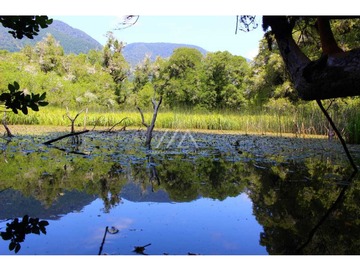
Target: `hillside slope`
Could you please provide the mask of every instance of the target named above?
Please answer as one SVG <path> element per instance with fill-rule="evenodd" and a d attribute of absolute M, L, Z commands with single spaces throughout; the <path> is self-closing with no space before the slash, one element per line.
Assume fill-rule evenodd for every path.
<path fill-rule="evenodd" d="M 142 62 L 145 56 L 149 56 L 152 62 L 155 60 L 158 55 L 162 58 L 166 58 L 170 57 L 175 49 L 182 47 L 194 48 L 198 50 L 203 54 L 205 54 L 208 52 L 206 50 L 198 46 L 186 44 L 168 43 L 161 42 L 149 43 L 145 43 L 140 42 L 134 43 L 127 44 L 123 50 L 123 54 L 126 60 L 133 66 L 137 65 L 138 63 Z"/>
<path fill-rule="evenodd" d="M 21 40 L 13 38 L 11 34 L 7 33 L 10 29 L 4 27 L 0 25 L 0 49 L 7 50 L 13 52 L 21 50 L 26 44 L 33 45 L 40 41 L 49 33 L 54 36 L 55 39 L 60 42 L 60 44 L 64 49 L 64 53 L 73 53 L 77 54 L 82 53 L 86 53 L 92 49 L 99 50 L 97 49 L 102 49 L 102 45 L 97 41 L 93 38 L 84 32 L 78 29 L 72 27 L 62 21 L 54 20 L 52 24 L 47 28 L 41 29 L 38 35 L 33 38 L 35 39 L 29 39 L 25 37 Z"/>

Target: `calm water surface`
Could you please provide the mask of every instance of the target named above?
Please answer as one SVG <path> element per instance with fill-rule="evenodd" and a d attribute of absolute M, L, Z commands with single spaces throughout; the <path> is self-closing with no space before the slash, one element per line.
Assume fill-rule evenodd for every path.
<path fill-rule="evenodd" d="M 105 255 L 186 255 L 190 254 L 213 255 L 317 254 L 358 254 L 360 249 L 359 208 L 359 176 L 350 177 L 352 173 L 342 149 L 337 141 L 262 136 L 168 132 L 156 132 L 151 152 L 142 147 L 144 133 L 135 131 L 109 133 L 90 132 L 83 135 L 79 142 L 65 139 L 47 146 L 42 143 L 61 134 L 56 133 L 35 137 L 17 137 L 9 141 L 1 138 L 0 215 L 0 253 L 8 255 Z M 4 234 L 9 226 L 17 218 L 20 223 L 25 215 L 47 222 L 46 233 L 34 230 L 26 232 L 24 242 L 12 240 L 20 245 L 17 253 L 10 248 L 11 241 Z M 354 145 L 349 147 L 358 165 L 360 147 Z M 146 246 L 142 252 L 135 252 L 135 247 Z"/>

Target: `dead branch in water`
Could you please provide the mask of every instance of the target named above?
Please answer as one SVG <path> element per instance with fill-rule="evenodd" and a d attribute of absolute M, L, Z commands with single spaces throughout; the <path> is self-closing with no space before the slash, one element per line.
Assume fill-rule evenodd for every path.
<path fill-rule="evenodd" d="M 71 121 L 71 133 L 75 133 L 75 127 L 74 129 L 75 122 L 77 118 L 84 110 L 84 109 L 78 112 L 74 118 L 71 118 L 69 113 L 68 106 L 66 109 L 67 112 L 66 113 L 67 118 Z"/>
<path fill-rule="evenodd" d="M 152 119 L 150 125 L 146 123 L 145 124 L 144 116 L 142 111 L 139 106 L 137 109 L 139 110 L 141 117 L 142 123 L 147 129 L 146 133 L 146 137 L 145 146 L 150 149 L 151 147 L 152 133 L 155 126 L 155 124 L 159 108 L 162 102 L 162 97 L 161 95 L 158 103 L 156 103 L 155 99 L 152 99 L 153 109 L 154 110 Z"/>
<path fill-rule="evenodd" d="M 68 137 L 73 136 L 77 136 L 84 133 L 89 132 L 89 130 L 85 130 L 83 131 L 70 133 L 59 137 L 48 141 L 44 142 L 45 145 L 48 145 L 52 143 Z"/>
<path fill-rule="evenodd" d="M 114 127 L 120 124 L 125 120 L 129 118 L 127 117 L 126 117 L 122 119 L 111 127 L 109 130 L 108 128 L 108 132 L 111 132 Z M 124 130 L 126 126 L 125 126 L 121 129 Z"/>

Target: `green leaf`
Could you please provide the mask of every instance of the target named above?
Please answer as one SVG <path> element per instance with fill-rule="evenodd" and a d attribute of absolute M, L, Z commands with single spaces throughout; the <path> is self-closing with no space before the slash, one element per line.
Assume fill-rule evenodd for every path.
<path fill-rule="evenodd" d="M 29 217 L 28 215 L 24 215 L 22 220 L 24 223 L 28 223 Z"/>
<path fill-rule="evenodd" d="M 32 233 L 40 235 L 40 231 L 38 227 L 33 227 L 31 231 L 32 231 Z"/>
<path fill-rule="evenodd" d="M 35 104 L 31 104 L 30 107 L 33 111 L 39 111 L 39 109 L 37 105 Z"/>
<path fill-rule="evenodd" d="M 40 96 L 39 100 L 44 100 L 46 97 L 46 92 L 45 92 Z"/>
<path fill-rule="evenodd" d="M 15 80 L 14 82 L 14 86 L 17 91 L 20 87 L 20 86 Z"/>
<path fill-rule="evenodd" d="M 24 105 L 21 109 L 24 114 L 27 115 L 28 114 L 28 110 L 26 106 Z"/>
<path fill-rule="evenodd" d="M 10 240 L 12 235 L 10 234 L 12 233 L 6 232 L 1 232 L 1 236 L 3 240 Z"/>
<path fill-rule="evenodd" d="M 12 84 L 8 84 L 8 88 L 11 93 L 15 92 L 16 89 L 15 88 Z"/>
<path fill-rule="evenodd" d="M 20 251 L 21 245 L 18 243 L 17 243 L 15 249 L 15 253 L 18 253 L 19 249 Z"/>
<path fill-rule="evenodd" d="M 39 222 L 39 226 L 44 227 L 49 225 L 49 222 L 45 220 L 43 220 Z"/>
<path fill-rule="evenodd" d="M 44 227 L 40 227 L 40 231 L 44 234 L 46 234 L 46 228 Z"/>
<path fill-rule="evenodd" d="M 16 245 L 16 243 L 15 242 L 11 242 L 9 245 L 9 250 L 11 251 L 15 249 Z"/>
<path fill-rule="evenodd" d="M 46 102 L 40 102 L 42 101 L 38 102 L 38 105 L 41 106 L 46 106 L 50 103 Z"/>
<path fill-rule="evenodd" d="M 10 99 L 11 97 L 10 93 L 2 93 L 0 96 L 0 101 L 5 101 Z"/>

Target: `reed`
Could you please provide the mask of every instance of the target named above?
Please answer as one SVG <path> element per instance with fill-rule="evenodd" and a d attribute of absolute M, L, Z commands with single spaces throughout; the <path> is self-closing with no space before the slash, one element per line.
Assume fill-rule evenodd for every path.
<path fill-rule="evenodd" d="M 306 135 L 326 135 L 328 131 L 328 125 L 324 117 L 318 108 L 309 106 L 305 107 L 298 106 L 295 110 L 283 111 L 275 109 L 269 109 L 265 111 L 258 110 L 248 111 L 238 111 L 196 112 L 189 110 L 179 110 L 173 111 L 160 109 L 156 123 L 156 128 L 167 129 L 190 129 L 239 131 L 251 134 L 257 133 L 264 134 L 271 133 L 279 134 L 292 133 L 299 136 Z M 89 110 L 81 113 L 76 120 L 75 127 L 87 128 L 98 127 L 110 127 L 118 123 L 123 120 L 118 126 L 119 128 L 125 126 L 133 128 L 142 128 L 140 115 L 138 111 L 111 111 Z M 7 118 L 9 125 L 35 125 L 58 126 L 69 126 L 69 130 L 71 123 L 66 115 L 67 111 L 62 108 L 52 107 L 48 106 L 43 108 L 38 112 L 30 111 L 28 115 L 8 113 Z M 358 135 L 356 136 L 349 134 L 359 134 L 360 126 L 360 114 L 354 107 L 333 116 L 335 120 L 344 119 L 348 119 L 347 124 L 342 123 L 342 128 L 348 135 L 352 141 L 360 139 Z M 144 111 L 144 117 L 146 122 L 150 122 L 152 115 L 152 111 Z M 70 110 L 68 115 L 73 117 L 80 111 Z"/>

